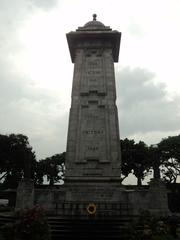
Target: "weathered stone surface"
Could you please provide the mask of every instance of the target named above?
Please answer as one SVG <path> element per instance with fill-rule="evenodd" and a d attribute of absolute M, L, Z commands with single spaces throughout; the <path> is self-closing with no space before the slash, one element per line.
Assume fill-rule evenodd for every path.
<path fill-rule="evenodd" d="M 114 50 L 119 51 L 119 45 L 121 33 L 116 31 L 112 31 L 109 27 L 102 25 L 99 31 L 99 23 L 92 23 L 87 26 L 80 28 L 75 32 L 70 32 L 67 36 L 69 47 L 74 64 L 74 72 L 72 94 L 72 101 L 70 113 L 67 144 L 66 159 L 66 182 L 77 180 L 81 181 L 86 180 L 90 181 L 99 180 L 104 181 L 113 180 L 120 181 L 120 174 L 121 156 L 119 140 L 119 135 L 118 116 L 116 104 L 116 94 L 114 68 L 114 61 L 118 59 L 118 53 Z"/>
<path fill-rule="evenodd" d="M 30 179 L 26 179 L 26 178 L 20 181 L 17 189 L 16 206 L 16 210 L 21 209 L 32 208 L 34 204 L 34 184 L 32 180 Z"/>
<path fill-rule="evenodd" d="M 121 193 L 126 197 L 126 202 L 130 207 L 131 205 L 131 215 L 138 215 L 148 211 L 150 213 L 153 215 L 161 216 L 166 215 L 171 215 L 170 211 L 169 210 L 168 205 L 167 190 L 163 183 L 160 183 L 160 186 L 158 183 L 157 185 L 152 187 L 151 185 L 149 189 L 141 188 L 137 188 L 133 190 L 127 190 Z"/>

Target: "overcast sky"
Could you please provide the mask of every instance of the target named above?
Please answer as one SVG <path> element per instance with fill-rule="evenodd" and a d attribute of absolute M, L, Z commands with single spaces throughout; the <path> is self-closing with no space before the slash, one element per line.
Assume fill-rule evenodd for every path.
<path fill-rule="evenodd" d="M 27 135 L 38 159 L 62 152 L 66 150 L 68 118 L 71 98 L 71 89 L 73 73 L 73 65 L 71 61 L 65 34 L 76 29 L 92 19 L 93 12 L 98 15 L 97 19 L 113 29 L 122 32 L 119 62 L 115 64 L 117 91 L 117 103 L 119 116 L 120 134 L 122 140 L 126 137 L 137 141 L 142 140 L 149 144 L 155 144 L 165 137 L 180 134 L 180 13 L 180 0 L 174 0 L 65 0 L 0 0 L 0 134 L 19 133 Z"/>

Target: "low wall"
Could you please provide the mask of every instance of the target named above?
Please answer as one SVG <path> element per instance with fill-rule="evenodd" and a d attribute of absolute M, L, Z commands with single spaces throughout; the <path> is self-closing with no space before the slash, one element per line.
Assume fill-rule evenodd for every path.
<path fill-rule="evenodd" d="M 154 214 L 169 214 L 178 212 L 179 201 L 180 197 L 180 185 L 172 185 L 168 186 L 168 190 L 162 182 L 152 182 L 147 186 L 143 186 L 139 187 L 135 186 L 123 186 L 112 189 L 114 193 L 112 199 L 107 189 L 107 194 L 100 195 L 99 194 L 97 198 L 97 189 L 95 190 L 96 196 L 96 200 L 93 194 L 86 194 L 86 198 L 84 198 L 85 194 L 88 190 L 88 188 L 83 194 L 80 187 L 76 195 L 69 194 L 70 188 L 67 189 L 67 186 L 63 185 L 56 185 L 52 187 L 48 186 L 41 186 L 35 187 L 34 192 L 34 196 L 33 203 L 34 205 L 38 204 L 44 207 L 49 213 L 58 214 L 66 214 L 64 215 L 76 214 L 78 213 L 84 215 L 87 213 L 86 209 L 89 203 L 94 202 L 97 206 L 97 210 L 101 215 L 106 214 L 110 214 L 111 211 L 113 215 L 120 214 L 124 214 L 137 215 L 143 211 L 149 211 Z M 1 198 L 10 199 L 9 204 L 11 206 L 15 206 L 16 194 L 15 190 L 9 191 L 1 191 Z M 73 188 L 73 194 L 76 194 L 77 189 Z M 21 190 L 21 197 L 26 192 Z M 19 203 L 19 206 L 23 206 L 23 204 Z M 108 199 L 106 198 L 108 195 Z"/>
<path fill-rule="evenodd" d="M 35 204 L 39 204 L 49 211 L 49 212 L 57 214 L 70 215 L 76 214 L 85 215 L 88 204 L 93 203 L 97 206 L 97 211 L 102 214 L 115 215 L 129 214 L 130 215 L 139 215 L 143 211 L 148 211 L 153 214 L 164 215 L 169 215 L 170 213 L 168 206 L 167 190 L 164 184 L 160 181 L 156 182 L 152 181 L 149 187 L 144 187 L 132 189 L 124 187 L 120 187 L 116 189 L 112 189 L 116 192 L 113 198 L 107 194 L 109 200 L 104 194 L 102 198 L 99 197 L 102 196 L 97 194 L 97 185 L 94 191 L 94 196 L 91 188 L 91 194 L 86 197 L 85 194 L 90 188 L 87 187 L 86 192 L 82 193 L 84 188 L 80 187 L 74 187 L 72 194 L 68 188 L 64 184 L 58 189 L 53 188 L 43 189 L 35 189 Z"/>

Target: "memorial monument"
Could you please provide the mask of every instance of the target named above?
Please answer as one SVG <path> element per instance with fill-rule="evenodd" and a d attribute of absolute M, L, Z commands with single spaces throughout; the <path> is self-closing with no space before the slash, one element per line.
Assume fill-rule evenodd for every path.
<path fill-rule="evenodd" d="M 116 31 L 96 20 L 96 14 L 93 14 L 93 20 L 88 22 L 82 27 L 80 27 L 75 31 L 70 32 L 66 35 L 72 62 L 74 65 L 74 71 L 72 91 L 72 99 L 69 120 L 65 166 L 66 168 L 64 185 L 57 186 L 53 186 L 46 188 L 34 188 L 25 181 L 18 188 L 17 195 L 16 208 L 24 207 L 38 204 L 44 207 L 49 212 L 61 216 L 62 218 L 72 216 L 79 218 L 91 215 L 105 219 L 108 216 L 112 217 L 131 216 L 136 216 L 143 211 L 148 211 L 161 215 L 169 213 L 167 197 L 167 191 L 160 179 L 154 179 L 147 188 L 135 188 L 131 189 L 121 185 L 121 155 L 117 108 L 116 105 L 116 92 L 114 66 L 114 62 L 118 62 L 121 34 L 120 32 Z"/>
<path fill-rule="evenodd" d="M 74 63 L 74 71 L 72 93 L 72 100 L 70 112 L 66 157 L 66 173 L 65 182 L 71 186 L 76 184 L 79 186 L 85 184 L 87 188 L 85 189 L 89 192 L 92 183 L 94 188 L 100 187 L 100 193 L 103 188 L 114 186 L 115 183 L 120 185 L 121 163 L 121 154 L 119 140 L 119 135 L 118 116 L 116 104 L 116 92 L 114 66 L 114 62 L 118 62 L 121 33 L 113 30 L 111 28 L 96 20 L 96 14 L 93 14 L 93 20 L 80 27 L 75 31 L 67 34 L 67 38 L 72 62 Z M 97 194 L 93 190 L 94 199 L 98 198 Z M 79 188 L 81 195 L 83 190 Z M 85 194 L 87 199 L 87 192 Z"/>

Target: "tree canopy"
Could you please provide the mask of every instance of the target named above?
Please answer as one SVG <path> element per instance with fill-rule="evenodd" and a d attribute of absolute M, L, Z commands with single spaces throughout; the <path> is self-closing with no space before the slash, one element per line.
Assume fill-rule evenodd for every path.
<path fill-rule="evenodd" d="M 16 188 L 19 181 L 23 178 L 32 178 L 35 184 L 41 184 L 48 182 L 51 186 L 57 183 L 63 183 L 65 175 L 65 152 L 54 155 L 38 161 L 36 159 L 35 153 L 29 143 L 28 137 L 22 134 L 14 134 L 4 135 L 0 134 L 0 181 L 4 188 Z M 137 179 L 137 183 L 140 187 L 142 180 L 150 173 L 153 168 L 154 172 L 154 177 L 158 178 L 162 177 L 165 182 L 176 183 L 179 175 L 180 177 L 180 135 L 177 136 L 170 136 L 161 140 L 158 144 L 147 146 L 142 140 L 137 143 L 132 139 L 128 139 L 120 140 L 122 157 L 122 165 L 121 169 L 122 173 L 122 182 L 131 172 Z"/>
<path fill-rule="evenodd" d="M 56 154 L 50 157 L 48 157 L 39 161 L 37 164 L 37 170 L 36 179 L 37 183 L 42 184 L 44 180 L 45 175 L 46 176 L 47 180 L 51 186 L 55 183 L 59 182 L 64 180 L 65 166 L 65 152 L 64 152 L 60 154 Z"/>
<path fill-rule="evenodd" d="M 24 177 L 29 177 L 33 178 L 34 176 L 33 177 L 34 170 L 36 166 L 36 159 L 35 154 L 31 147 L 29 143 L 28 137 L 22 134 L 11 134 L 9 135 L 0 135 L 0 172 L 1 176 L 0 180 L 3 181 L 3 185 L 7 187 L 17 187 L 18 182 Z"/>
<path fill-rule="evenodd" d="M 170 182 L 176 183 L 177 179 L 177 178 L 180 174 L 180 135 L 176 136 L 170 136 L 166 138 L 162 139 L 162 140 L 158 145 L 158 146 L 160 153 L 160 158 L 161 164 L 162 170 L 161 168 L 162 175 L 165 181 Z"/>
<path fill-rule="evenodd" d="M 132 172 L 137 178 L 137 184 L 141 186 L 141 181 L 149 174 L 151 173 L 151 169 L 155 170 L 154 171 L 154 178 L 158 178 L 162 177 L 166 182 L 172 183 L 176 183 L 178 176 L 180 176 L 180 135 L 176 136 L 170 136 L 161 140 L 160 143 L 148 146 L 142 141 L 136 144 L 134 140 L 125 139 L 120 141 L 121 142 L 122 162 L 122 172 L 123 176 L 122 181 Z"/>
<path fill-rule="evenodd" d="M 121 169 L 124 176 L 122 179 L 122 181 L 131 173 L 132 173 L 136 176 L 137 180 L 137 184 L 140 186 L 142 183 L 142 181 L 149 171 L 149 155 L 148 146 L 142 141 L 140 141 L 137 143 L 136 144 L 134 140 L 130 140 L 126 138 L 127 139 L 121 140 L 120 141 L 121 145 L 122 159 L 122 167 Z"/>

